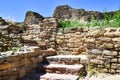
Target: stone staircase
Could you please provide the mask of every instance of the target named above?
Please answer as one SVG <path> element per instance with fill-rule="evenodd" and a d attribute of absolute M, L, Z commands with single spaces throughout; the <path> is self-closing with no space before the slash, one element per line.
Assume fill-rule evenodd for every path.
<path fill-rule="evenodd" d="M 88 59 L 87 59 L 86 55 L 58 55 L 54 56 L 46 57 L 46 58 L 48 62 L 48 63 L 53 64 L 63 64 L 72 65 L 79 64 L 83 64 L 87 63 Z"/>
<path fill-rule="evenodd" d="M 85 64 L 84 66 L 86 59 L 87 61 L 87 57 L 84 55 L 58 55 L 54 56 L 46 57 L 43 63 L 44 64 L 39 64 L 38 67 L 37 67 L 35 72 L 29 75 L 29 79 L 22 79 L 25 80 L 79 80 L 79 77 L 80 73 L 84 73 L 85 71 Z"/>

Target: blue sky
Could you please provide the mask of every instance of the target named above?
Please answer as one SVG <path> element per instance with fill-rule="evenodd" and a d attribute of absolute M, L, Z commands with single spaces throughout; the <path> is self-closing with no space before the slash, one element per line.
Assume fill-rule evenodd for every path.
<path fill-rule="evenodd" d="M 24 20 L 25 14 L 28 10 L 31 10 L 39 13 L 44 16 L 52 16 L 53 13 L 55 8 L 57 7 L 55 6 L 61 5 L 65 5 L 65 4 L 69 5 L 74 8 L 84 8 L 86 10 L 91 10 L 104 11 L 102 10 L 107 9 L 107 11 L 109 11 L 118 10 L 120 7 L 120 0 L 1 0 L 0 9 L 0 16 L 4 18 L 5 20 L 6 18 L 21 22 L 22 21 Z"/>

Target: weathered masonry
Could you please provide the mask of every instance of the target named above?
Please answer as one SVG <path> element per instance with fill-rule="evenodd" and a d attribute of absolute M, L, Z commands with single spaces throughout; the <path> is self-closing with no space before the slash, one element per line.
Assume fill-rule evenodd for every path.
<path fill-rule="evenodd" d="M 43 56 L 50 56 L 55 55 L 56 51 L 57 53 L 58 56 L 59 54 L 66 55 L 80 55 L 82 54 L 87 56 L 88 57 L 88 61 L 83 62 L 82 64 L 88 65 L 101 70 L 102 71 L 110 73 L 120 73 L 120 28 L 59 28 L 56 19 L 52 18 L 47 18 L 49 19 L 45 19 L 38 25 L 30 25 L 29 28 L 22 36 L 24 39 L 23 43 L 24 42 L 27 45 L 36 45 L 40 47 L 32 51 L 26 53 L 22 53 L 22 52 L 16 55 L 11 53 L 11 55 L 6 57 L 4 55 L 0 57 L 0 80 L 15 80 L 19 79 L 23 77 L 29 73 L 36 67 L 38 63 L 40 64 L 43 60 Z M 35 44 L 31 43 L 30 42 L 30 41 L 34 41 L 36 42 Z M 54 51 L 49 48 L 53 48 L 55 51 Z"/>

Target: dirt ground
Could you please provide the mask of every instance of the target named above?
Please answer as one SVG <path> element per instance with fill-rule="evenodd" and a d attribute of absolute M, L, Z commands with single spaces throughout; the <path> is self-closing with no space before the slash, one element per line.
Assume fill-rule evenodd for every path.
<path fill-rule="evenodd" d="M 92 75 L 88 73 L 88 74 L 85 78 L 81 78 L 78 80 L 120 80 L 120 74 L 115 74 L 117 75 L 113 74 L 115 75 L 110 74 L 100 73 L 96 74 L 92 74 Z"/>

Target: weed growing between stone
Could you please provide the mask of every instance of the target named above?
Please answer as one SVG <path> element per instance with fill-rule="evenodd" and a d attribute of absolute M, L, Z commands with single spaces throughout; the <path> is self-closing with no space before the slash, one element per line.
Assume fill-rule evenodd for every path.
<path fill-rule="evenodd" d="M 104 19 L 102 20 L 95 20 L 93 16 L 91 16 L 91 19 L 89 23 L 89 21 L 83 22 L 78 21 L 80 20 L 66 20 L 61 22 L 61 26 L 64 28 L 69 27 L 120 27 L 120 10 L 118 10 L 113 16 L 109 16 L 105 11 L 104 15 Z"/>

